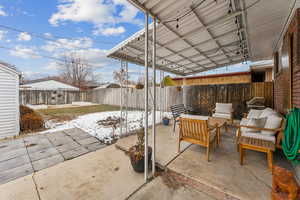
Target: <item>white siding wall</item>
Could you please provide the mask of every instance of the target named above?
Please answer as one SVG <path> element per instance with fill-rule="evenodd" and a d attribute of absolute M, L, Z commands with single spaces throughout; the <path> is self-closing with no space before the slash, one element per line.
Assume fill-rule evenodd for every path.
<path fill-rule="evenodd" d="M 7 68 L 0 65 L 0 138 L 11 137 L 19 134 L 19 79 L 18 74 Z"/>

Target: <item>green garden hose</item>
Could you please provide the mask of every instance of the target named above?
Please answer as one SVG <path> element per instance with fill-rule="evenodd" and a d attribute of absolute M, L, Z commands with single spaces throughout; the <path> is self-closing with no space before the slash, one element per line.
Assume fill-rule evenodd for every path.
<path fill-rule="evenodd" d="M 299 164 L 300 162 L 300 155 L 299 151 L 300 147 L 300 109 L 298 108 L 293 108 L 290 112 L 286 117 L 286 123 L 284 133 L 284 137 L 282 142 L 282 146 L 284 153 L 288 160 L 290 160 L 295 164 Z"/>

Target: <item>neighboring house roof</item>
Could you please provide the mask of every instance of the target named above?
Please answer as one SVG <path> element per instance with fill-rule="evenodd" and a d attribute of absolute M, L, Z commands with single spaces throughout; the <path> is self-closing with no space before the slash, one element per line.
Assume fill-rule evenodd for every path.
<path fill-rule="evenodd" d="M 120 85 L 119 84 L 111 83 L 109 84 L 104 84 L 94 89 L 96 89 L 111 88 L 120 88 Z"/>
<path fill-rule="evenodd" d="M 63 82 L 61 81 L 50 79 L 41 79 L 37 80 L 29 81 L 21 85 L 22 90 L 23 89 L 40 90 L 71 90 L 78 91 L 79 89 L 79 88 Z"/>
<path fill-rule="evenodd" d="M 6 70 L 7 71 L 9 71 L 15 73 L 19 75 L 21 74 L 16 68 L 16 67 L 10 64 L 0 61 L 0 67 Z"/>

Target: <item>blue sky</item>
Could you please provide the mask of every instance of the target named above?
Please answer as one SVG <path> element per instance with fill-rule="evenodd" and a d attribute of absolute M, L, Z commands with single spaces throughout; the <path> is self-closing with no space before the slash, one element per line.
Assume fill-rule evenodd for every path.
<path fill-rule="evenodd" d="M 120 42 L 142 28 L 143 18 L 143 14 L 133 7 L 125 0 L 0 0 L 0 60 L 15 65 L 28 78 L 38 78 L 50 75 L 56 75 L 58 72 L 57 61 L 42 57 L 43 56 L 59 57 L 75 51 L 82 57 L 89 61 L 90 64 L 94 66 L 96 72 L 100 74 L 102 82 L 107 81 L 112 81 L 112 72 L 120 67 L 120 63 L 114 60 L 105 57 L 106 52 Z M 143 68 L 134 65 L 130 65 L 131 76 L 133 79 L 142 74 Z M 242 71 L 246 69 L 244 66 L 237 65 L 232 71 Z M 37 34 L 50 39 L 47 40 L 36 37 Z M 10 30 L 9 27 L 24 31 L 20 32 Z M 226 67 L 216 71 L 221 72 L 226 71 Z M 9 48 L 4 50 L 2 47 Z M 9 26 L 5 28 L 2 26 Z"/>

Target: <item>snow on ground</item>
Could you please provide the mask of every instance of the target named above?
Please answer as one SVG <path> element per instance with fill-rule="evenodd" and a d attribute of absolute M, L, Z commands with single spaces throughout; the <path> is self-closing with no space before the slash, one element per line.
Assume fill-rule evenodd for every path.
<path fill-rule="evenodd" d="M 109 117 L 114 118 L 120 118 L 120 111 L 114 111 L 110 112 L 102 112 L 83 115 L 73 120 L 67 122 L 61 123 L 54 123 L 50 121 L 46 122 L 46 128 L 51 128 L 42 133 L 49 132 L 54 132 L 77 127 L 90 134 L 96 137 L 100 140 L 106 143 L 110 143 L 114 137 L 120 137 L 125 135 L 125 128 L 123 128 L 122 131 L 122 136 L 120 132 L 120 127 L 117 127 L 115 131 L 112 127 L 105 127 L 96 123 L 100 120 L 104 120 Z M 139 121 L 142 117 L 145 118 L 144 112 L 140 111 L 128 111 L 128 133 L 133 131 L 139 129 Z M 160 113 L 159 110 L 156 114 L 156 123 L 160 123 Z M 152 124 L 152 114 L 150 114 L 148 120 L 149 118 L 149 126 L 153 125 Z M 170 116 L 170 113 L 164 113 L 163 116 Z M 123 126 L 125 127 L 125 121 L 123 122 Z"/>

